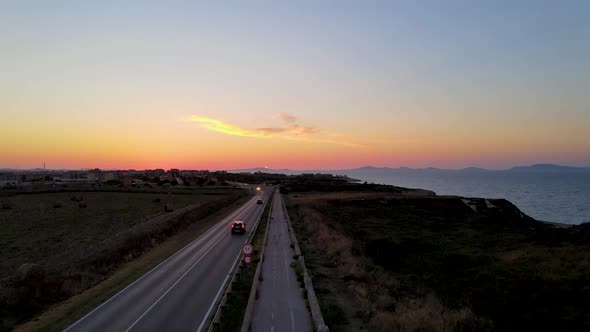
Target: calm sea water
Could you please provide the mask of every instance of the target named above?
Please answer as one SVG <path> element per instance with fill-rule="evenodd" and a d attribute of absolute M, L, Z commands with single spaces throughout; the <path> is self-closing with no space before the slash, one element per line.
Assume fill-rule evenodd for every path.
<path fill-rule="evenodd" d="M 459 172 L 451 172 L 439 174 L 424 172 L 424 174 L 405 174 L 377 175 L 358 173 L 346 174 L 352 177 L 364 181 L 413 188 L 421 188 L 435 191 L 439 195 L 457 195 L 471 197 L 496 198 L 504 198 L 512 202 L 528 215 L 539 220 L 572 224 L 579 224 L 585 222 L 590 222 L 590 173 L 581 174 L 488 172 L 479 173 Z"/>

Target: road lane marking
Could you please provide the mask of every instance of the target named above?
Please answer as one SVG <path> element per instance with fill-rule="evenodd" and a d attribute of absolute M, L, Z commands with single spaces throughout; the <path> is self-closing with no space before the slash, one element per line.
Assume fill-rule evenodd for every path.
<path fill-rule="evenodd" d="M 242 206 L 233 212 L 216 224 L 211 227 L 206 231 L 198 237 L 190 242 L 160 263 L 111 297 L 88 313 L 64 330 L 63 332 L 66 332 L 72 329 L 104 306 L 112 301 L 118 297 L 123 293 L 136 284 L 142 280 L 169 261 L 175 257 L 183 252 L 187 248 L 192 245 L 193 245 L 204 237 L 217 230 L 221 224 L 225 224 L 229 220 L 235 219 L 235 216 L 244 212 L 254 200 L 256 198 L 252 198 L 252 199 Z"/>
<path fill-rule="evenodd" d="M 195 263 L 191 265 L 188 270 L 184 272 L 182 276 L 178 279 L 176 281 L 172 286 L 151 305 L 132 325 L 124 331 L 126 332 L 130 331 L 142 318 L 170 292 L 187 274 L 191 272 L 192 269 L 206 257 L 208 253 L 216 247 L 225 237 L 224 233 L 217 234 L 220 235 L 215 243 L 204 253 L 201 256 Z M 236 259 L 236 260 L 232 266 L 232 270 L 236 262 L 240 258 L 240 253 Z M 224 284 L 231 273 L 231 268 L 226 277 Z M 210 308 L 206 316 L 210 313 Z M 216 299 L 219 295 L 219 291 L 216 297 Z M 244 211 L 240 211 L 241 214 Z M 247 243 L 247 240 L 244 242 Z"/>
<path fill-rule="evenodd" d="M 291 322 L 292 331 L 295 332 L 295 324 L 293 312 L 291 307 L 289 307 Z"/>
<path fill-rule="evenodd" d="M 287 280 L 287 285 L 291 284 L 290 283 L 289 268 L 288 264 L 287 257 L 284 257 L 285 269 L 286 276 Z M 285 254 L 285 252 L 283 249 L 283 253 Z"/>
<path fill-rule="evenodd" d="M 198 260 L 194 263 L 182 274 L 180 278 L 175 281 L 172 286 L 169 287 L 148 309 L 133 323 L 132 323 L 130 327 L 125 330 L 125 332 L 129 331 L 155 306 L 178 284 L 188 273 L 190 273 L 193 268 L 204 259 L 209 252 L 214 249 L 217 245 L 225 236 L 221 236 Z"/>
<path fill-rule="evenodd" d="M 228 272 L 225 279 L 224 280 L 213 301 L 204 317 L 196 331 L 199 332 L 201 331 L 204 325 L 207 320 L 207 318 L 210 314 L 212 310 L 214 305 L 216 304 L 218 300 L 220 295 L 224 288 L 223 286 L 225 285 L 231 274 L 232 269 L 233 270 L 234 266 L 239 259 L 241 255 L 239 253 L 238 255 L 232 266 Z"/>
<path fill-rule="evenodd" d="M 236 263 L 237 263 L 241 256 L 241 251 L 239 251 L 235 261 L 232 265 L 215 297 L 206 313 L 196 331 L 200 332 L 207 321 L 210 314 L 213 308 L 217 303 L 221 294 L 225 287 L 224 287 L 231 274 L 232 270 L 236 267 Z M 262 216 L 264 209 L 262 209 L 258 214 L 255 220 L 255 224 L 252 229 L 258 225 Z M 244 244 L 249 243 L 248 237 L 244 242 Z"/>

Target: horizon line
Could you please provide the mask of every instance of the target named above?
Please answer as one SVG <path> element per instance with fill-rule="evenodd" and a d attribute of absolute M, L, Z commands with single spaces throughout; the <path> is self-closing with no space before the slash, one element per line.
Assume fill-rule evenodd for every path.
<path fill-rule="evenodd" d="M 226 171 L 248 171 L 255 170 L 259 171 L 264 170 L 283 171 L 330 171 L 357 170 L 365 168 L 386 169 L 390 169 L 394 170 L 399 169 L 424 170 L 426 169 L 447 170 L 458 171 L 470 169 L 475 169 L 493 171 L 512 170 L 510 169 L 522 167 L 547 166 L 569 168 L 590 168 L 590 165 L 582 166 L 577 166 L 547 163 L 533 163 L 535 164 L 509 166 L 508 168 L 487 168 L 475 166 L 468 166 L 460 168 L 450 168 L 427 166 L 429 167 L 387 166 L 376 166 L 368 165 L 344 168 L 274 168 L 257 166 L 255 167 L 216 169 L 205 169 L 169 168 L 145 168 L 141 169 L 131 168 L 106 168 L 102 169 L 98 167 L 86 168 L 18 168 L 6 167 L 0 168 L 0 171 L 91 171 L 97 169 L 101 171 L 144 171 L 161 169 L 166 170 L 178 169 L 180 171 L 207 171 L 211 172 Z"/>

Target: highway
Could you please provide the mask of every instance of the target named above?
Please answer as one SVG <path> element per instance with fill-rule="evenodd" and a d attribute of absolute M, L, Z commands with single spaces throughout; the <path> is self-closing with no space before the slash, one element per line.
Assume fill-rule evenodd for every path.
<path fill-rule="evenodd" d="M 239 256 L 240 251 L 257 218 L 261 215 L 264 204 L 255 204 L 258 197 L 267 202 L 272 189 L 264 189 L 242 206 L 215 225 L 199 237 L 177 252 L 66 329 L 67 332 L 84 331 L 110 331 L 114 332 L 141 331 L 199 331 L 207 328 L 205 320 L 214 309 L 215 303 L 222 292 L 222 286 L 228 277 L 234 263 Z M 246 222 L 247 234 L 242 235 L 230 233 L 230 226 L 235 219 Z"/>

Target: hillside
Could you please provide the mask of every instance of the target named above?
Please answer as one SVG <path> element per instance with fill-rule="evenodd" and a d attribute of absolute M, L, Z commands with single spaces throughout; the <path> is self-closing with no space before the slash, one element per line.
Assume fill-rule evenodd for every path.
<path fill-rule="evenodd" d="M 424 197 L 374 193 L 316 194 L 299 192 L 288 195 L 288 207 L 309 269 L 331 331 L 352 331 L 363 329 L 382 331 L 400 330 L 405 331 L 586 331 L 590 329 L 590 317 L 587 310 L 590 306 L 590 228 L 585 225 L 561 228 L 529 218 L 508 201 L 434 196 Z"/>

